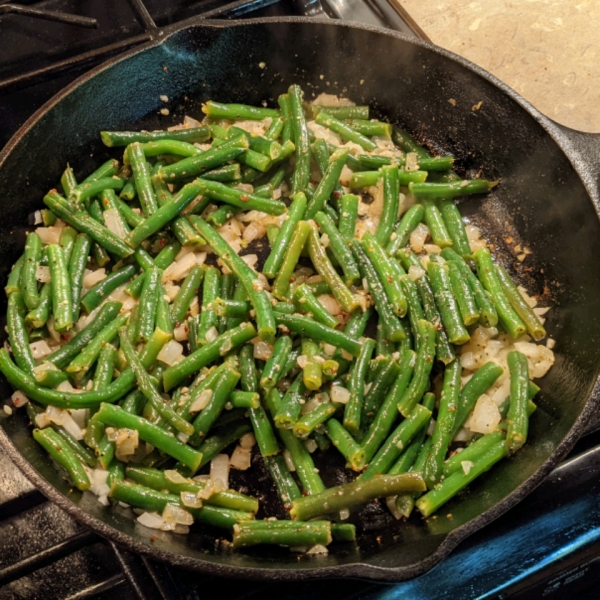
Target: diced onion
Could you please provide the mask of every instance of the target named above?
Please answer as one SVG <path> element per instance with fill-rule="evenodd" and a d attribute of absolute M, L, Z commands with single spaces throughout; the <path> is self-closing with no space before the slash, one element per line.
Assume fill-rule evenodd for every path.
<path fill-rule="evenodd" d="M 229 488 L 229 457 L 225 454 L 220 454 L 211 460 L 210 465 L 210 477 L 217 489 L 219 486 L 218 482 L 221 482 L 222 490 Z"/>
<path fill-rule="evenodd" d="M 230 467 L 234 469 L 243 471 L 249 469 L 251 465 L 251 451 L 242 447 L 241 445 L 237 445 L 233 452 L 229 461 Z"/>
<path fill-rule="evenodd" d="M 269 344 L 261 340 L 254 344 L 254 351 L 253 355 L 255 359 L 267 361 L 271 357 L 273 349 Z"/>
<path fill-rule="evenodd" d="M 185 278 L 197 263 L 195 254 L 192 251 L 191 253 L 184 255 L 181 259 L 177 260 L 167 267 L 164 271 L 161 278 L 162 283 L 165 283 L 169 281 L 178 281 Z"/>
<path fill-rule="evenodd" d="M 198 412 L 204 409 L 208 404 L 213 394 L 213 390 L 209 389 L 205 389 L 207 390 L 203 390 L 192 404 L 190 408 L 190 412 L 193 413 Z"/>
<path fill-rule="evenodd" d="M 22 392 L 19 389 L 12 394 L 11 398 L 14 406 L 18 408 L 23 406 L 29 402 L 29 398 Z"/>
<path fill-rule="evenodd" d="M 117 209 L 111 208 L 103 212 L 105 225 L 111 232 L 121 239 L 125 239 L 127 235 L 120 215 Z"/>
<path fill-rule="evenodd" d="M 333 385 L 330 390 L 331 394 L 331 401 L 335 403 L 345 404 L 349 401 L 350 395 L 350 391 L 346 388 L 342 386 L 337 385 Z"/>
<path fill-rule="evenodd" d="M 174 339 L 179 342 L 188 340 L 189 333 L 189 329 L 186 321 L 185 321 L 174 329 Z"/>
<path fill-rule="evenodd" d="M 172 483 L 177 484 L 184 484 L 189 481 L 184 477 L 176 470 L 165 470 L 164 473 L 166 479 Z"/>
<path fill-rule="evenodd" d="M 105 268 L 100 268 L 93 271 L 85 270 L 83 281 L 83 286 L 88 289 L 93 287 L 102 280 L 106 277 L 106 272 Z"/>
<path fill-rule="evenodd" d="M 162 515 L 163 519 L 168 522 L 181 525 L 192 525 L 194 521 L 192 515 L 187 511 L 179 506 L 167 504 L 164 509 Z"/>
<path fill-rule="evenodd" d="M 283 451 L 283 456 L 287 467 L 290 472 L 292 472 L 296 470 L 296 468 L 292 457 L 289 451 L 287 449 Z"/>
<path fill-rule="evenodd" d="M 34 360 L 41 360 L 50 355 L 52 351 L 45 340 L 39 340 L 29 344 Z"/>
<path fill-rule="evenodd" d="M 193 492 L 186 491 L 182 491 L 180 494 L 181 501 L 184 506 L 191 508 L 202 508 L 202 500 Z"/>
<path fill-rule="evenodd" d="M 469 428 L 472 432 L 486 434 L 495 431 L 501 419 L 501 416 L 497 405 L 491 397 L 484 393 L 477 401 L 469 422 Z"/>
<path fill-rule="evenodd" d="M 239 441 L 241 447 L 245 449 L 249 449 L 253 448 L 256 444 L 256 439 L 254 433 L 247 433 L 242 436 Z"/>
<path fill-rule="evenodd" d="M 51 227 L 40 227 L 36 228 L 36 232 L 41 239 L 43 244 L 60 244 L 60 238 L 63 228 L 64 227 L 49 226 Z"/>
<path fill-rule="evenodd" d="M 213 341 L 217 339 L 219 335 L 217 328 L 213 325 L 206 333 L 206 341 L 209 342 Z"/>
<path fill-rule="evenodd" d="M 35 276 L 36 280 L 42 283 L 46 283 L 51 282 L 51 275 L 49 267 L 41 265 L 37 265 L 36 272 Z"/>
<path fill-rule="evenodd" d="M 474 465 L 475 464 L 471 461 L 461 461 L 461 466 L 465 475 L 468 475 L 471 469 Z"/>
<path fill-rule="evenodd" d="M 158 360 L 161 361 L 170 366 L 175 364 L 183 359 L 183 353 L 184 349 L 182 345 L 178 342 L 174 340 L 169 340 L 161 349 L 157 357 Z"/>
<path fill-rule="evenodd" d="M 317 450 L 318 446 L 315 440 L 311 438 L 304 440 L 304 444 L 309 453 L 313 453 Z"/>
<path fill-rule="evenodd" d="M 429 235 L 429 231 L 428 227 L 424 223 L 420 223 L 410 235 L 409 241 L 411 247 L 414 252 L 418 254 L 422 252 L 425 243 Z"/>
<path fill-rule="evenodd" d="M 326 546 L 319 544 L 317 544 L 309 549 L 306 553 L 308 555 L 315 555 L 319 554 L 326 555 L 328 554 L 328 550 Z"/>
<path fill-rule="evenodd" d="M 134 454 L 139 444 L 139 434 L 137 430 L 122 428 L 118 430 L 115 454 L 116 458 L 124 462 L 128 462 L 130 456 Z"/>

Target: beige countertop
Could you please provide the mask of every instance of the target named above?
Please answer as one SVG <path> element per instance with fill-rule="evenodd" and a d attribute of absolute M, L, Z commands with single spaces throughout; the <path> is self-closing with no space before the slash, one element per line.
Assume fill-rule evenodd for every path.
<path fill-rule="evenodd" d="M 423 30 L 432 42 L 464 57 L 483 67 L 512 87 L 547 116 L 564 125 L 587 132 L 600 132 L 600 0 L 429 0 L 398 0 L 401 5 Z"/>

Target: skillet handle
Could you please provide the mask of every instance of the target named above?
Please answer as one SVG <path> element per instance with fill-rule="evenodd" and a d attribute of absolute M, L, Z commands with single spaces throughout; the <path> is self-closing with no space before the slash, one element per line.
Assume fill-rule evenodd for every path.
<path fill-rule="evenodd" d="M 600 134 L 594 134 L 578 131 L 562 125 L 561 125 L 549 119 L 551 127 L 555 128 L 555 132 L 553 132 L 571 160 L 574 166 L 579 173 L 595 204 L 597 212 L 600 214 Z"/>

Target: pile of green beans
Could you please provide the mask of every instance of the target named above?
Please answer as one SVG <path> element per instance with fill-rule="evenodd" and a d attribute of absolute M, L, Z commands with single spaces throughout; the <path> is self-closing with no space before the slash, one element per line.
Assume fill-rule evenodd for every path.
<path fill-rule="evenodd" d="M 75 488 L 84 492 L 92 487 L 91 468 L 108 471 L 109 498 L 161 515 L 174 506 L 194 520 L 229 531 L 236 549 L 265 543 L 306 547 L 356 541 L 355 525 L 343 522 L 354 508 L 378 498 L 391 498 L 398 512 L 407 517 L 415 505 L 426 518 L 496 462 L 524 445 L 537 387 L 530 381 L 527 358 L 515 349 L 507 353 L 506 368 L 490 360 L 463 385 L 460 351 L 478 326 L 497 329 L 509 338 L 542 340 L 547 333 L 504 267 L 496 265 L 488 247 L 472 252 L 455 198 L 490 191 L 497 183 L 480 179 L 464 182 L 452 171 L 453 157 L 433 157 L 404 132 L 380 120 L 369 120 L 369 106 L 309 106 L 300 87 L 293 84 L 273 108 L 208 101 L 202 109 L 206 117 L 201 127 L 168 131 L 100 132 L 105 146 L 123 150 L 122 162 L 113 158 L 78 183 L 76 173 L 67 166 L 60 185 L 45 196 L 44 224 L 61 229 L 56 243 L 42 243 L 50 229 L 31 231 L 5 285 L 10 351 L 0 348 L 0 372 L 28 397 L 34 438 L 62 468 Z M 195 479 L 218 454 L 246 451 L 249 433 L 280 497 L 287 520 L 255 519 L 260 502 L 231 488 L 209 493 L 206 481 Z M 501 419 L 495 431 L 459 444 L 454 440 L 478 402 L 505 371 L 510 380 L 510 396 L 499 409 Z M 257 270 L 242 256 L 253 252 L 242 238 L 236 249 L 226 226 L 246 222 L 249 211 L 259 212 L 255 225 L 269 238 L 269 251 Z M 328 489 L 312 457 L 339 451 L 354 481 Z M 50 408 L 90 411 L 80 437 L 41 415 Z M 410 235 L 423 222 L 438 249 L 425 256 L 412 253 Z M 380 187 L 383 208 L 370 225 L 364 222 L 369 203 L 365 188 Z M 167 285 L 167 273 L 180 253 L 181 260 L 193 253 L 194 262 L 176 283 Z M 140 440 L 133 455 L 120 455 L 119 431 Z M 315 137 L 312 120 L 341 140 L 341 149 Z M 86 270 L 105 269 L 105 277 L 87 290 Z M 164 362 L 175 339 L 184 344 L 180 360 Z M 398 144 L 392 158 L 375 153 L 381 142 Z M 237 126 L 248 120 L 264 125 L 260 135 Z M 414 200 L 403 213 L 402 194 Z"/>

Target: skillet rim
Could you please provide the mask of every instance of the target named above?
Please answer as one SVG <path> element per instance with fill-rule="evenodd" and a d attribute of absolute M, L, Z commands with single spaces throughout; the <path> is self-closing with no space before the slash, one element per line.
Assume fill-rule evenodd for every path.
<path fill-rule="evenodd" d="M 402 567 L 381 567 L 361 562 L 332 566 L 299 568 L 291 569 L 230 566 L 188 557 L 151 546 L 124 533 L 89 514 L 60 492 L 33 468 L 10 439 L 4 428 L 0 426 L 0 445 L 11 459 L 45 496 L 80 522 L 104 537 L 150 557 L 178 566 L 206 572 L 218 576 L 258 580 L 273 579 L 283 581 L 318 579 L 329 577 L 348 577 L 390 582 L 398 582 L 419 576 L 435 566 L 464 539 L 500 516 L 515 505 L 533 490 L 563 458 L 586 430 L 586 424 L 600 406 L 600 376 L 596 381 L 581 412 L 566 435 L 541 467 L 512 492 L 492 508 L 448 533 L 436 550 L 426 558 L 415 564 Z M 279 17 L 225 21 L 201 19 L 194 17 L 164 29 L 156 38 L 110 59 L 77 78 L 37 110 L 19 129 L 0 152 L 0 169 L 14 148 L 34 125 L 40 119 L 74 90 L 101 72 L 130 57 L 161 44 L 180 31 L 197 28 L 219 29 L 276 23 L 289 24 L 316 24 L 362 30 L 383 35 L 419 46 L 451 60 L 491 83 L 528 113 L 546 132 L 565 155 L 582 183 L 600 220 L 600 190 L 574 134 L 586 135 L 559 125 L 541 113 L 509 86 L 482 68 L 464 58 L 431 43 L 397 32 L 374 26 L 306 17 Z"/>

